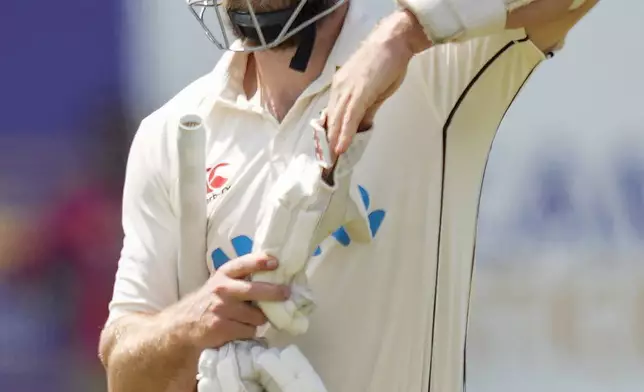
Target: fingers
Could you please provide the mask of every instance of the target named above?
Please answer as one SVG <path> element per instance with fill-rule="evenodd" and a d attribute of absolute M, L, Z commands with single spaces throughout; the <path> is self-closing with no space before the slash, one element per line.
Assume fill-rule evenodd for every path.
<path fill-rule="evenodd" d="M 342 125 L 339 136 L 338 143 L 336 147 L 336 152 L 338 155 L 346 152 L 351 144 L 353 137 L 359 130 L 361 124 L 365 116 L 366 110 L 362 101 L 353 101 L 348 105 L 342 120 Z"/>
<path fill-rule="evenodd" d="M 290 297 L 290 288 L 286 286 L 276 285 L 263 282 L 254 282 L 232 279 L 214 289 L 215 293 L 221 296 L 226 297 L 234 298 L 240 301 L 244 301 L 259 302 L 264 301 L 271 302 L 284 301 Z"/>
<path fill-rule="evenodd" d="M 277 260 L 274 258 L 265 254 L 250 254 L 230 261 L 219 268 L 218 272 L 222 273 L 230 278 L 237 279 L 243 279 L 257 272 L 273 270 L 277 268 L 278 264 Z"/>
<path fill-rule="evenodd" d="M 338 156 L 344 152 L 338 149 L 338 143 L 340 139 L 343 128 L 344 119 L 351 97 L 350 95 L 344 95 L 335 100 L 333 98 L 329 104 L 326 121 L 327 135 L 331 151 L 337 156 Z"/>
<path fill-rule="evenodd" d="M 369 128 L 377 111 L 384 102 L 384 100 L 375 100 L 368 96 L 364 88 L 359 88 L 355 91 L 347 94 L 340 98 L 337 102 L 332 99 L 329 104 L 328 111 L 322 119 L 326 122 L 329 145 L 331 150 L 335 156 L 339 156 L 347 151 L 352 141 L 355 134 L 363 128 Z"/>
<path fill-rule="evenodd" d="M 234 321 L 251 326 L 258 327 L 265 324 L 268 320 L 261 310 L 247 303 L 237 303 L 226 308 L 222 311 L 222 315 L 233 321 Z"/>

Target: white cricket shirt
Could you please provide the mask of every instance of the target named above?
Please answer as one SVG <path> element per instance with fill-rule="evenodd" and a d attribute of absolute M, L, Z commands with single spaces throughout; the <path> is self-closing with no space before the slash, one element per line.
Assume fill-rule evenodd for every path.
<path fill-rule="evenodd" d="M 463 388 L 464 356 L 480 188 L 491 143 L 504 114 L 533 70 L 545 57 L 519 30 L 482 39 L 435 47 L 413 59 L 401 89 L 385 103 L 377 115 L 370 143 L 353 176 L 369 212 L 373 241 L 369 244 L 357 244 L 340 228 L 317 249 L 310 278 L 318 304 L 308 334 L 294 339 L 269 330 L 268 336 L 274 345 L 296 342 L 320 374 L 331 392 L 427 392 L 457 392 Z M 293 154 L 309 147 L 311 132 L 307 123 L 324 108 L 333 72 L 347 60 L 381 17 L 390 13 L 394 8 L 373 9 L 353 0 L 342 32 L 321 77 L 306 90 L 281 124 L 244 95 L 242 84 L 247 55 L 227 53 L 212 73 L 198 80 L 143 122 L 132 145 L 125 186 L 123 219 L 125 239 L 114 291 L 110 320 L 134 311 L 155 312 L 177 302 L 177 198 L 176 127 L 182 114 L 198 111 L 204 115 L 209 129 L 206 148 L 208 168 L 204 181 L 204 195 L 208 201 L 208 254 L 203 257 L 210 270 L 232 258 L 250 252 L 263 197 Z"/>

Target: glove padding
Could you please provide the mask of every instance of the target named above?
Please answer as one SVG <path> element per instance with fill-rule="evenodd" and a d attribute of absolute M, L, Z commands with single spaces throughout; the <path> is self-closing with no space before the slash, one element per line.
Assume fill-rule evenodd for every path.
<path fill-rule="evenodd" d="M 351 238 L 358 242 L 369 242 L 371 238 L 367 214 L 356 186 L 352 186 L 351 176 L 367 145 L 372 132 L 357 133 L 348 151 L 340 156 L 332 170 L 330 183 L 323 179 L 323 171 L 324 163 L 319 160 L 312 148 L 310 155 L 302 154 L 295 157 L 270 192 L 263 209 L 264 213 L 254 241 L 254 251 L 268 254 L 280 260 L 277 270 L 258 273 L 252 276 L 253 281 L 291 286 L 293 295 L 286 302 L 260 302 L 258 305 L 275 328 L 295 335 L 304 333 L 308 328 L 308 316 L 314 307 L 313 299 L 306 280 L 306 265 L 318 245 L 334 231 L 343 225 Z"/>
<path fill-rule="evenodd" d="M 320 378 L 304 356 L 295 346 L 290 346 L 282 351 L 275 349 L 268 349 L 265 343 L 259 340 L 232 342 L 218 349 L 205 350 L 201 355 L 198 367 L 198 392 L 327 392 Z"/>

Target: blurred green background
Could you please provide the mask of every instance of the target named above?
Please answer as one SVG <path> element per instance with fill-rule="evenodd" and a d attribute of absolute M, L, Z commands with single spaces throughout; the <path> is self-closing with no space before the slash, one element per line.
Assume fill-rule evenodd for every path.
<path fill-rule="evenodd" d="M 644 2 L 617 0 L 600 4 L 571 34 L 565 50 L 540 67 L 505 119 L 494 148 L 484 186 L 468 348 L 468 392 L 597 391 L 644 391 L 644 126 L 644 81 L 643 26 Z M 105 319 L 121 243 L 120 204 L 124 166 L 130 141 L 139 121 L 189 82 L 212 68 L 221 53 L 209 44 L 181 1 L 103 1 L 68 0 L 52 2 L 5 2 L 0 13 L 0 271 L 0 391 L 105 391 L 102 372 L 95 353 L 100 329 Z"/>

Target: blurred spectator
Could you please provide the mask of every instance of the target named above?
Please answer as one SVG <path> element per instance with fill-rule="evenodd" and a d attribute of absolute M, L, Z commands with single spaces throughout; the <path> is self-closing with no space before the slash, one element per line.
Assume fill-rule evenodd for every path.
<path fill-rule="evenodd" d="M 14 266 L 8 276 L 22 287 L 33 287 L 36 294 L 28 303 L 36 305 L 46 304 L 47 313 L 53 313 L 49 319 L 41 321 L 54 329 L 52 351 L 69 357 L 70 369 L 60 369 L 60 364 L 66 362 L 57 360 L 54 367 L 64 374 L 64 391 L 99 391 L 105 388 L 102 376 L 102 370 L 96 356 L 96 352 L 101 328 L 107 317 L 107 307 L 112 291 L 112 286 L 121 244 L 120 205 L 123 176 L 129 139 L 123 115 L 118 110 L 109 112 L 108 120 L 88 127 L 92 131 L 82 145 L 88 165 L 50 200 L 40 219 L 29 234 L 20 262 Z M 34 311 L 42 316 L 43 310 L 39 308 Z"/>

